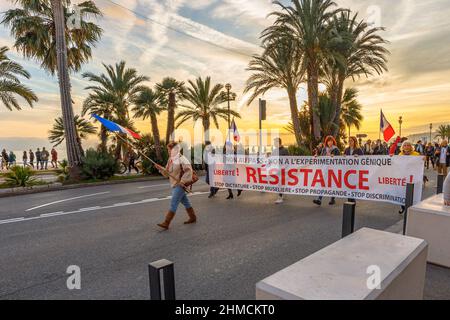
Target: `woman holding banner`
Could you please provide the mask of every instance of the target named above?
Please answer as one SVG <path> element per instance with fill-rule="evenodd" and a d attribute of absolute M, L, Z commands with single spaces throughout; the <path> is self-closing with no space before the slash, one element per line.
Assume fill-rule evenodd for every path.
<path fill-rule="evenodd" d="M 336 141 L 334 137 L 332 136 L 327 136 L 325 139 L 324 143 L 324 147 L 321 152 L 322 153 L 318 156 L 327 156 L 331 157 L 336 156 L 340 156 L 341 154 L 340 150 L 338 149 Z M 321 196 L 317 199 L 312 201 L 314 202 L 313 203 L 319 206 L 323 205 L 322 204 L 323 196 Z M 330 203 L 329 201 L 329 205 L 333 205 L 336 203 L 335 198 L 336 197 L 332 197 Z"/>
<path fill-rule="evenodd" d="M 158 165 L 157 168 L 163 176 L 169 178 L 172 189 L 172 194 L 170 208 L 163 223 L 157 225 L 166 230 L 169 228 L 171 222 L 175 216 L 179 204 L 182 203 L 186 209 L 189 219 L 183 223 L 188 224 L 196 223 L 197 219 L 193 208 L 186 194 L 186 185 L 193 181 L 193 170 L 189 160 L 180 153 L 180 145 L 175 142 L 167 144 L 168 152 L 170 157 L 166 166 L 166 169 Z"/>

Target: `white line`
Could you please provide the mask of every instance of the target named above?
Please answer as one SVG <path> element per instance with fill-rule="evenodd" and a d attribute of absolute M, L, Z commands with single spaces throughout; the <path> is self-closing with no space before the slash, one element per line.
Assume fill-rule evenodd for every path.
<path fill-rule="evenodd" d="M 151 185 L 138 187 L 138 189 L 143 189 L 157 187 L 166 186 L 168 188 L 171 186 L 168 184 L 159 184 L 157 185 Z"/>
<path fill-rule="evenodd" d="M 0 224 L 6 224 L 22 221 L 26 219 L 23 217 L 19 218 L 11 219 L 0 221 Z"/>
<path fill-rule="evenodd" d="M 56 201 L 38 206 L 25 210 L 28 212 L 37 209 L 60 203 L 68 201 L 75 200 L 83 198 L 106 194 L 110 193 L 110 191 L 106 192 L 104 192 L 92 194 L 80 196 Z"/>
<path fill-rule="evenodd" d="M 13 223 L 29 221 L 61 216 L 80 213 L 85 213 L 91 211 L 95 211 L 114 208 L 118 208 L 117 204 L 103 207 L 99 207 L 85 208 L 74 211 L 68 212 L 57 212 L 53 213 L 43 214 L 39 216 L 26 218 L 22 217 L 21 218 L 11 219 L 0 221 L 0 225 L 3 224 L 9 224 Z M 122 206 L 127 206 L 143 204 L 153 202 L 163 201 L 167 200 L 166 198 L 160 199 L 155 198 L 153 199 L 146 199 L 141 201 L 119 204 Z M 209 194 L 209 192 L 201 192 L 189 195 L 190 197 L 193 196 Z"/>

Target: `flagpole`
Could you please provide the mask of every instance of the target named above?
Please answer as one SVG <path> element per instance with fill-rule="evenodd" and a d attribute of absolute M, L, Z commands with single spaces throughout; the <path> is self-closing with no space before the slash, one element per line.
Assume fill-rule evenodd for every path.
<path fill-rule="evenodd" d="M 122 137 L 116 132 L 114 132 L 116 136 L 117 137 L 127 144 L 134 148 L 140 155 L 149 161 L 154 165 L 157 167 L 161 167 L 160 165 L 153 160 L 147 156 L 142 152 L 128 139 L 126 139 Z M 167 172 L 168 176 L 176 180 L 178 180 L 180 179 L 176 177 Z M 188 193 L 191 193 L 191 191 L 186 188 L 182 188 Z"/>
<path fill-rule="evenodd" d="M 381 129 L 382 114 L 382 109 L 380 109 L 380 121 L 379 136 L 379 140 L 381 140 L 381 133 L 382 127 Z"/>

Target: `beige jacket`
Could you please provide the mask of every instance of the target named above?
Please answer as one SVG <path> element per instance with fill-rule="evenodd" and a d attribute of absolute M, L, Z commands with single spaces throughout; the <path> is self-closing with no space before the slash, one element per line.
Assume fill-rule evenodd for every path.
<path fill-rule="evenodd" d="M 169 178 L 171 186 L 174 188 L 180 183 L 187 183 L 192 181 L 192 177 L 193 171 L 191 164 L 187 158 L 180 154 L 174 158 L 170 158 L 166 166 L 166 171 L 162 174 L 166 177 Z M 183 170 L 183 176 L 181 174 Z"/>

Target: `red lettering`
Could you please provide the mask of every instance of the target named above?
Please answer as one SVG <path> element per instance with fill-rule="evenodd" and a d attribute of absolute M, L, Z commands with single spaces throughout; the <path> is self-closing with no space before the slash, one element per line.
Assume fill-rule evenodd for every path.
<path fill-rule="evenodd" d="M 288 176 L 290 180 L 291 181 L 287 184 L 290 186 L 294 186 L 298 184 L 299 183 L 299 179 L 297 175 L 295 173 L 298 171 L 294 169 L 292 169 L 288 171 Z"/>
<path fill-rule="evenodd" d="M 246 167 L 247 181 L 247 183 L 251 183 L 252 182 L 251 179 L 253 179 L 253 183 L 257 183 L 256 172 L 256 170 L 254 168 L 250 167 Z"/>
<path fill-rule="evenodd" d="M 280 180 L 278 174 L 278 169 L 271 169 L 269 172 L 269 176 L 272 180 L 270 182 L 271 185 L 278 185 Z"/>
<path fill-rule="evenodd" d="M 306 186 L 305 187 L 309 185 L 309 174 L 313 172 L 313 170 L 311 169 L 300 169 L 299 171 L 304 174 L 304 185 L 302 186 Z"/>
<path fill-rule="evenodd" d="M 347 187 L 352 190 L 358 189 L 356 185 L 351 185 L 349 181 L 349 177 L 352 175 L 358 174 L 356 170 L 349 170 L 344 176 L 344 182 L 346 186 Z"/>
<path fill-rule="evenodd" d="M 331 188 L 333 187 L 333 183 L 337 188 L 342 188 L 342 170 L 338 170 L 338 176 L 336 176 L 335 172 L 332 170 L 330 170 L 328 176 L 328 187 Z"/>
<path fill-rule="evenodd" d="M 311 186 L 314 187 L 319 183 L 324 189 L 326 185 L 325 182 L 322 170 L 318 169 L 315 174 L 313 179 L 312 184 Z"/>
<path fill-rule="evenodd" d="M 369 180 L 367 176 L 369 173 L 369 171 L 365 170 L 361 170 L 359 173 L 359 189 L 362 190 L 369 190 L 369 186 L 364 184 L 369 181 Z"/>
<path fill-rule="evenodd" d="M 264 168 L 258 168 L 259 182 L 261 184 L 268 184 L 268 181 L 264 179 L 268 178 L 267 177 L 267 175 L 262 173 L 262 170 L 266 171 L 266 169 Z"/>

